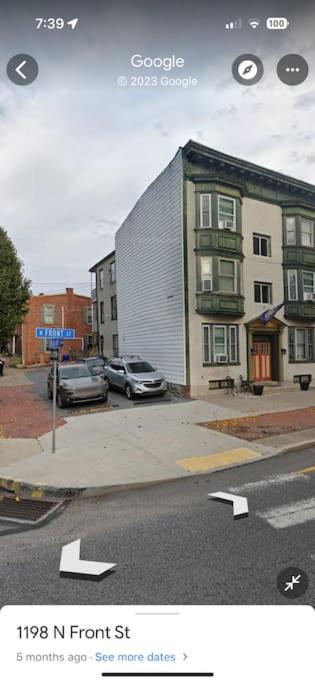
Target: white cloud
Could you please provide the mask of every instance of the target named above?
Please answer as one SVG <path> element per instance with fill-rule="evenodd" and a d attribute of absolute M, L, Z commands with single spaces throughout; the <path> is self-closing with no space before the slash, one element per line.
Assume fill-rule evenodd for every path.
<path fill-rule="evenodd" d="M 264 54 L 265 73 L 262 82 L 247 89 L 232 81 L 231 63 L 240 50 L 234 39 L 229 47 L 227 40 L 189 43 L 185 35 L 184 50 L 187 65 L 181 75 L 191 75 L 199 79 L 199 87 L 190 89 L 166 88 L 117 88 L 116 80 L 127 68 L 129 48 L 124 47 L 123 36 L 116 47 L 113 35 L 109 46 L 105 40 L 94 41 L 83 34 L 76 50 L 44 53 L 40 68 L 40 78 L 29 88 L 20 88 L 4 83 L 0 90 L 0 221 L 12 237 L 25 264 L 26 271 L 35 283 L 88 283 L 90 266 L 114 247 L 114 232 L 145 188 L 171 159 L 179 146 L 192 137 L 211 147 L 311 182 L 315 182 L 315 165 L 310 146 L 315 132 L 313 110 L 310 104 L 315 93 L 310 79 L 298 88 L 290 88 L 280 83 L 276 75 L 276 63 L 286 51 L 301 51 L 304 43 L 309 62 L 314 61 L 311 44 L 300 26 L 295 39 L 288 36 L 279 48 L 274 47 Z M 45 290 L 45 285 L 37 285 L 33 291 Z M 167 35 L 163 33 L 163 43 L 167 42 Z M 132 44 L 130 32 L 127 40 Z"/>

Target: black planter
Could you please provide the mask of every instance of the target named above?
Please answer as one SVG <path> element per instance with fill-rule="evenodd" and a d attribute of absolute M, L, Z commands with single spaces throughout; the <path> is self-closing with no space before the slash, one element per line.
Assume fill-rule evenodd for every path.
<path fill-rule="evenodd" d="M 309 384 L 311 384 L 307 381 L 305 382 L 300 382 L 300 387 L 302 391 L 306 391 L 309 390 Z"/>
<path fill-rule="evenodd" d="M 261 396 L 263 394 L 264 386 L 265 385 L 260 385 L 254 384 L 252 387 L 252 392 L 254 395 Z"/>

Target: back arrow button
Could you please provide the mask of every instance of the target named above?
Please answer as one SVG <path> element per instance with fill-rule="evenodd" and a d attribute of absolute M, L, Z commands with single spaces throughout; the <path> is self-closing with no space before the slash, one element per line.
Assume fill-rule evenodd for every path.
<path fill-rule="evenodd" d="M 39 69 L 36 60 L 32 56 L 25 54 L 18 54 L 10 59 L 7 65 L 7 73 L 8 77 L 14 84 L 19 85 L 29 85 L 37 78 Z"/>

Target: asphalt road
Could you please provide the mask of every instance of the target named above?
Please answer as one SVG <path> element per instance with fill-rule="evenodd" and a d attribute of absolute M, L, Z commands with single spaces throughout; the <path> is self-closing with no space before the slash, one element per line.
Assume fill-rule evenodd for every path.
<path fill-rule="evenodd" d="M 173 396 L 167 393 L 163 396 L 149 397 L 140 397 L 136 400 L 130 401 L 126 398 L 124 394 L 118 391 L 110 390 L 108 394 L 108 401 L 107 405 L 112 405 L 118 408 L 132 408 L 141 405 L 152 405 L 152 402 L 157 403 L 181 402 L 189 399 Z M 27 376 L 33 383 L 33 390 L 48 404 L 53 405 L 48 398 L 47 389 L 47 384 L 48 368 L 43 367 L 38 369 L 32 369 L 25 372 Z M 85 409 L 89 410 L 93 407 L 98 410 L 103 410 L 106 406 L 100 402 L 91 401 L 74 405 L 61 409 L 57 407 L 57 414 L 64 418 L 69 414 L 74 415 L 81 412 Z"/>
<path fill-rule="evenodd" d="M 171 483 L 113 494 L 102 499 L 78 500 L 71 503 L 63 514 L 53 519 L 44 527 L 21 533 L 2 535 L 0 569 L 1 604 L 197 604 L 286 604 L 290 602 L 277 591 L 276 576 L 286 567 L 295 566 L 307 572 L 310 584 L 307 593 L 295 602 L 315 605 L 315 521 L 302 521 L 306 508 L 315 509 L 315 473 L 297 474 L 298 470 L 315 465 L 315 448 L 208 475 L 194 477 Z M 61 546 L 81 538 L 81 559 L 118 563 L 116 570 L 99 582 L 59 577 Z M 249 504 L 249 518 L 233 520 L 232 506 L 208 499 L 207 494 L 216 491 L 232 491 L 241 495 L 247 495 Z M 271 523 L 279 514 L 279 506 L 288 505 L 291 512 L 281 518 L 286 521 L 284 528 L 274 528 Z"/>

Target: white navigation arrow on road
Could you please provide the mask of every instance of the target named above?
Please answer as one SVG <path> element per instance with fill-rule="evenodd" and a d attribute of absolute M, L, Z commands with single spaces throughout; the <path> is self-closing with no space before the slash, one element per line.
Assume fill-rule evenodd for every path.
<path fill-rule="evenodd" d="M 111 564 L 99 562 L 80 560 L 80 539 L 75 541 L 63 546 L 61 554 L 60 567 L 59 569 L 61 577 L 72 578 L 80 578 L 94 580 L 100 580 L 108 572 L 112 570 L 116 567 L 116 564 Z"/>
<path fill-rule="evenodd" d="M 216 492 L 214 493 L 208 494 L 208 497 L 217 500 L 224 502 L 231 502 L 233 505 L 233 514 L 234 518 L 238 518 L 248 516 L 248 502 L 246 497 L 231 494 L 223 492 Z"/>
<path fill-rule="evenodd" d="M 26 80 L 27 76 L 23 73 L 22 69 L 25 65 L 27 63 L 26 60 L 23 60 L 15 69 L 19 76 L 25 80 Z"/>

